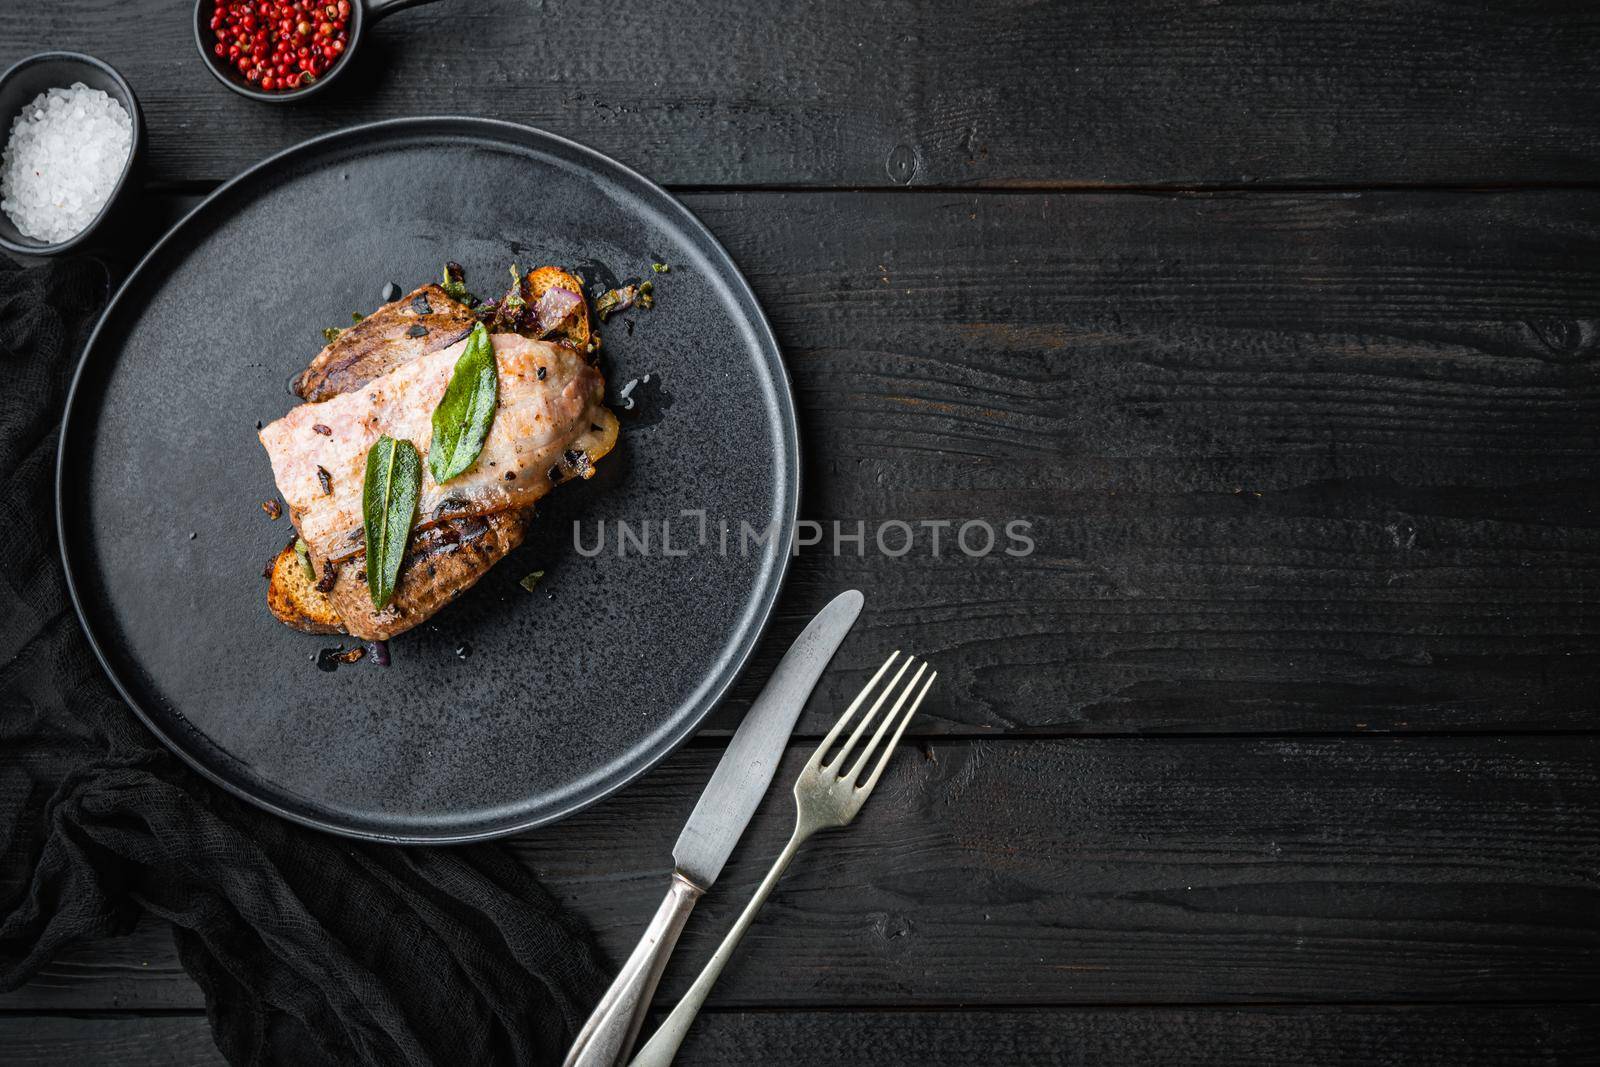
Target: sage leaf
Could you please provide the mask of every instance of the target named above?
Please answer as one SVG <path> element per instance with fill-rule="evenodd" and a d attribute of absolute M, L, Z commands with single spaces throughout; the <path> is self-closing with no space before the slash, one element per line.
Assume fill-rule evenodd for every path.
<path fill-rule="evenodd" d="M 393 597 L 419 498 L 422 473 L 420 455 L 409 440 L 397 440 L 384 435 L 368 450 L 363 487 L 363 513 L 367 558 L 366 569 L 369 592 L 375 609 L 382 610 Z"/>
<path fill-rule="evenodd" d="M 432 414 L 432 441 L 428 450 L 428 467 L 434 481 L 441 485 L 468 469 L 478 458 L 493 421 L 498 399 L 498 372 L 492 344 L 487 329 L 480 323 L 474 327 L 465 349 L 456 364 L 446 390 Z"/>
<path fill-rule="evenodd" d="M 464 281 L 465 273 L 462 265 L 450 260 L 444 266 L 441 287 L 448 296 L 470 307 L 476 306 L 479 302 L 477 297 L 467 290 Z"/>

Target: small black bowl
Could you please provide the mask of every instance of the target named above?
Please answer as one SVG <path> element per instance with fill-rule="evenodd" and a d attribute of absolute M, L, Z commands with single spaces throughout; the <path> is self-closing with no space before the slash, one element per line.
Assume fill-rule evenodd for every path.
<path fill-rule="evenodd" d="M 105 223 L 133 187 L 132 177 L 142 158 L 144 146 L 144 125 L 138 102 L 130 86 L 116 70 L 99 59 L 80 53 L 53 51 L 26 57 L 0 75 L 0 148 L 9 138 L 12 123 L 25 106 L 49 88 L 67 88 L 78 81 L 108 94 L 125 108 L 132 120 L 132 142 L 129 157 L 107 201 L 95 218 L 81 232 L 59 243 L 48 244 L 22 234 L 4 212 L 0 210 L 0 247 L 27 256 L 52 256 L 80 246 Z"/>
<path fill-rule="evenodd" d="M 311 82 L 291 90 L 264 91 L 251 84 L 226 58 L 215 55 L 216 36 L 209 26 L 217 0 L 196 0 L 194 27 L 196 45 L 209 71 L 226 87 L 243 96 L 265 103 L 282 104 L 298 102 L 323 91 L 350 66 L 362 40 L 365 27 L 395 12 L 434 0 L 352 0 L 345 49 L 321 75 Z"/>

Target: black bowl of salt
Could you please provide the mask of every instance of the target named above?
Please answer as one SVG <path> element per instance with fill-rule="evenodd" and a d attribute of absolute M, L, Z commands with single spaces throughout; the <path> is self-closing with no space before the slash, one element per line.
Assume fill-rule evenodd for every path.
<path fill-rule="evenodd" d="M 135 94 L 121 75 L 104 61 L 79 53 L 52 51 L 26 57 L 0 75 L 0 247 L 27 256 L 53 256 L 80 246 L 107 221 L 130 192 L 144 145 L 143 121 Z"/>

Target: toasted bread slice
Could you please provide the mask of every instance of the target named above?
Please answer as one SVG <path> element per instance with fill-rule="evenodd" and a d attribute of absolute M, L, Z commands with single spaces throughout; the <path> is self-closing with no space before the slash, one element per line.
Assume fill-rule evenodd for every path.
<path fill-rule="evenodd" d="M 346 632 L 328 596 L 318 589 L 315 579 L 308 573 L 306 564 L 295 551 L 295 541 L 291 540 L 270 564 L 267 598 L 269 608 L 275 617 L 292 628 L 314 634 L 337 634 Z"/>

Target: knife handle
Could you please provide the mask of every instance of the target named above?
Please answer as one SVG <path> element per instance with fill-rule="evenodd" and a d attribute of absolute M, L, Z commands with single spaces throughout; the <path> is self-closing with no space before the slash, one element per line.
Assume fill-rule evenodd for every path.
<path fill-rule="evenodd" d="M 627 961 L 584 1025 L 564 1061 L 563 1067 L 617 1067 L 627 1062 L 660 977 L 688 917 L 704 890 L 675 870 L 668 893 Z"/>

